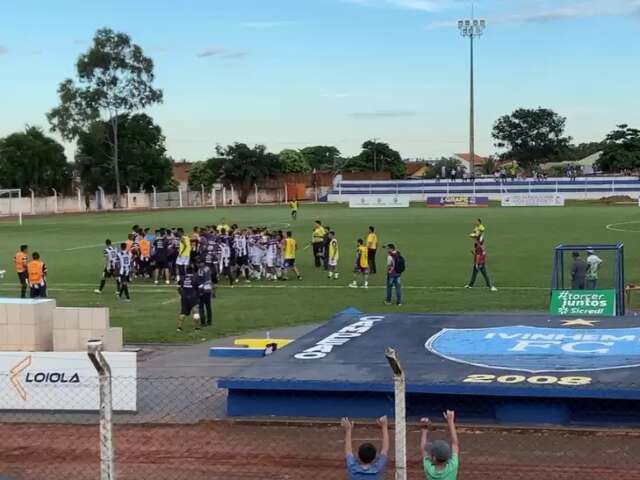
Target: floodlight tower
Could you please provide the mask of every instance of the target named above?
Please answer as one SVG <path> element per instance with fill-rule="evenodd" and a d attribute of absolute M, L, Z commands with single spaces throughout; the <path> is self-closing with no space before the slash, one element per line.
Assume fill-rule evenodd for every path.
<path fill-rule="evenodd" d="M 458 26 L 461 36 L 470 38 L 470 120 L 469 148 L 470 158 L 470 168 L 473 169 L 475 164 L 475 129 L 474 96 L 474 38 L 482 35 L 486 27 L 486 21 L 483 19 L 479 20 L 474 18 L 472 8 L 472 19 L 458 20 Z"/>

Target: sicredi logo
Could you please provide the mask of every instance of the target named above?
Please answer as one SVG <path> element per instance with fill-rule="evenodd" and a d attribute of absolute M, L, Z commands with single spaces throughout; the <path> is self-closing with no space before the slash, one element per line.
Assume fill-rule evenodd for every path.
<path fill-rule="evenodd" d="M 598 329 L 578 329 L 546 328 L 523 326 L 508 326 L 476 329 L 443 329 L 427 341 L 425 346 L 428 351 L 450 360 L 480 367 L 531 372 L 554 372 L 593 371 L 634 367 L 640 366 L 640 328 Z"/>
<path fill-rule="evenodd" d="M 324 358 L 336 347 L 344 345 L 353 339 L 361 336 L 367 332 L 377 323 L 383 320 L 385 316 L 367 316 L 359 318 L 359 321 L 349 325 L 321 340 L 313 346 L 299 353 L 294 355 L 294 358 L 304 360 L 312 360 Z"/>

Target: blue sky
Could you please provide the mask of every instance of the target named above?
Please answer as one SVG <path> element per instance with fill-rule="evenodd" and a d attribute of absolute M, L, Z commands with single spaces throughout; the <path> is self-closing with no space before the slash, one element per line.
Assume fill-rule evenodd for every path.
<path fill-rule="evenodd" d="M 357 152 L 362 141 L 373 137 L 390 143 L 406 157 L 429 157 L 468 151 L 468 42 L 458 36 L 455 20 L 470 16 L 470 1 L 454 0 L 153 0 L 91 2 L 75 0 L 0 0 L 0 137 L 28 125 L 47 127 L 45 113 L 56 104 L 57 83 L 74 74 L 75 58 L 87 48 L 96 29 L 105 26 L 127 32 L 156 62 L 157 85 L 164 90 L 165 103 L 148 110 L 166 134 L 169 153 L 176 159 L 200 160 L 211 156 L 215 143 L 265 143 L 271 151 L 317 144 L 336 145 L 346 156 Z M 625 122 L 640 128 L 640 0 L 478 0 L 474 11 L 488 22 L 487 32 L 476 44 L 477 152 L 492 154 L 491 127 L 497 117 L 519 107 L 549 107 L 567 117 L 567 132 L 579 142 L 602 139 L 617 123 Z"/>

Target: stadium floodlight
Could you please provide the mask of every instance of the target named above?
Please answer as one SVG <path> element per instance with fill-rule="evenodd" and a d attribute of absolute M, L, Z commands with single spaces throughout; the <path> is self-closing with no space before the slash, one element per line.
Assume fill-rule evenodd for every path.
<path fill-rule="evenodd" d="M 474 19 L 472 13 L 472 19 L 458 20 L 458 28 L 461 36 L 470 39 L 470 107 L 469 130 L 469 142 L 470 168 L 473 168 L 475 159 L 475 115 L 474 110 L 475 106 L 474 91 L 474 38 L 482 36 L 486 27 L 486 21 L 483 19 Z"/>

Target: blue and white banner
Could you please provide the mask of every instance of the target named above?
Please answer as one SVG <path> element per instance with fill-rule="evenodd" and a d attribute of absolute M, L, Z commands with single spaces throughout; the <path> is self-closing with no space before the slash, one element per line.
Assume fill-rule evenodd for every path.
<path fill-rule="evenodd" d="M 427 350 L 441 357 L 457 362 L 487 368 L 532 372 L 560 372 L 605 370 L 640 366 L 640 328 L 592 329 L 546 328 L 526 326 L 504 326 L 476 329 L 444 329 L 431 337 L 425 344 Z"/>

